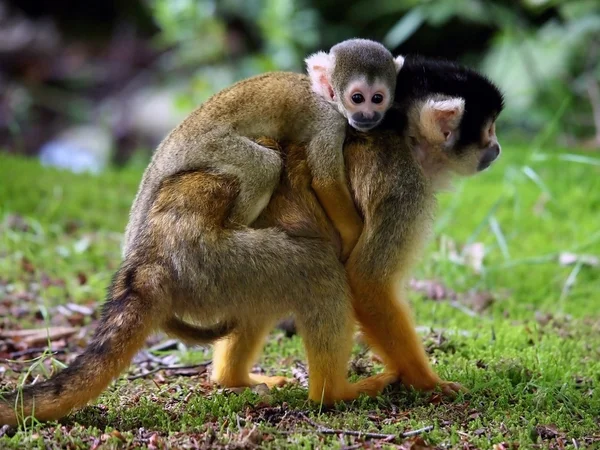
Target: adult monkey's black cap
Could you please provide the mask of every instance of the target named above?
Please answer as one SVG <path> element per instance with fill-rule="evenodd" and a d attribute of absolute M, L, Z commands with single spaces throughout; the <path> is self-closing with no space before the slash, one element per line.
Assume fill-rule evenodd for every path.
<path fill-rule="evenodd" d="M 395 102 L 400 108 L 414 104 L 417 100 L 429 97 L 433 94 L 440 94 L 452 97 L 459 97 L 465 99 L 465 111 L 461 122 L 459 146 L 465 146 L 476 142 L 480 139 L 483 122 L 498 117 L 504 106 L 504 98 L 500 90 L 490 79 L 474 70 L 446 60 L 421 57 L 416 55 L 407 55 L 403 67 L 398 73 L 395 94 Z M 390 119 L 394 120 L 394 112 L 389 110 Z M 388 121 L 387 125 L 397 128 L 398 124 L 393 125 Z"/>

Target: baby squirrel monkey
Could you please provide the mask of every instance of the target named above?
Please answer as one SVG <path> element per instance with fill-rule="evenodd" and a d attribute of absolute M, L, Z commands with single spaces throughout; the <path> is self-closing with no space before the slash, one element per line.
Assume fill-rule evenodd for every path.
<path fill-rule="evenodd" d="M 206 168 L 236 177 L 240 184 L 240 192 L 228 220 L 233 225 L 250 225 L 268 203 L 280 178 L 282 159 L 279 153 L 256 142 L 257 137 L 267 136 L 279 142 L 306 142 L 309 164 L 313 178 L 312 186 L 330 219 L 340 234 L 342 241 L 342 259 L 346 259 L 357 241 L 362 228 L 362 222 L 356 210 L 346 182 L 342 148 L 346 132 L 346 121 L 361 132 L 371 129 L 381 121 L 385 112 L 392 104 L 397 74 L 403 63 L 403 56 L 394 57 L 383 45 L 370 40 L 350 39 L 334 46 L 328 54 L 320 52 L 307 58 L 306 63 L 314 92 L 292 78 L 269 74 L 261 75 L 244 80 L 215 95 L 194 112 L 164 140 L 156 152 L 144 178 L 136 201 L 142 204 L 142 210 L 131 218 L 125 238 L 130 240 L 139 228 L 150 206 L 151 200 L 162 181 L 178 172 Z"/>
<path fill-rule="evenodd" d="M 359 131 L 369 131 L 380 123 L 393 101 L 397 74 L 402 67 L 404 60 L 402 56 L 395 57 L 382 45 L 373 41 L 362 39 L 350 39 L 333 46 L 329 53 L 317 52 L 306 59 L 307 70 L 312 84 L 313 91 L 334 107 L 353 128 Z M 329 114 L 327 118 L 329 123 L 334 124 L 337 131 L 327 136 L 322 137 L 317 134 L 314 141 L 307 146 L 307 156 L 312 175 L 312 186 L 325 211 L 340 235 L 342 242 L 342 260 L 345 261 L 354 247 L 362 230 L 362 221 L 357 212 L 346 181 L 342 147 L 345 136 L 345 122 L 335 115 Z"/>

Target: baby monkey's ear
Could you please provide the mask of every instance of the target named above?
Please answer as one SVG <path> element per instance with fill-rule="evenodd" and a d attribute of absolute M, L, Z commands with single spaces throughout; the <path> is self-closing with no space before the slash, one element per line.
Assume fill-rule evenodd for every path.
<path fill-rule="evenodd" d="M 398 73 L 401 69 L 403 67 L 404 61 L 404 57 L 400 55 L 399 55 L 394 58 L 394 64 L 396 69 L 396 73 Z"/>
<path fill-rule="evenodd" d="M 432 143 L 441 144 L 451 140 L 461 121 L 464 111 L 464 99 L 456 97 L 442 99 L 430 99 L 424 102 L 420 114 L 420 126 L 421 132 L 428 141 Z"/>
<path fill-rule="evenodd" d="M 334 93 L 331 82 L 331 74 L 334 64 L 334 57 L 322 51 L 320 51 L 310 56 L 305 59 L 308 74 L 311 80 L 313 91 L 328 101 L 334 101 Z"/>

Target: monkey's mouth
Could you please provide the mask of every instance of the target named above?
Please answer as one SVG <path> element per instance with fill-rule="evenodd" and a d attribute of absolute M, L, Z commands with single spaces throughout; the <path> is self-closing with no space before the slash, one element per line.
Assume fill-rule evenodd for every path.
<path fill-rule="evenodd" d="M 477 169 L 478 171 L 482 171 L 488 168 L 492 163 L 492 162 L 496 160 L 500 154 L 500 145 L 496 144 L 486 150 L 485 151 L 480 160 Z"/>
<path fill-rule="evenodd" d="M 377 126 L 380 122 L 380 120 L 374 121 L 360 121 L 360 122 L 350 119 L 349 124 L 354 128 L 359 131 L 364 132 L 370 131 L 372 129 Z"/>

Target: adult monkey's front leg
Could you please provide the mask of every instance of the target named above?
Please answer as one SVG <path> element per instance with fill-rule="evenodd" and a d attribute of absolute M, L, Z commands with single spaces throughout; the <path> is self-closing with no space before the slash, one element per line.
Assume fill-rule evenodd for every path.
<path fill-rule="evenodd" d="M 357 247 L 347 265 L 349 282 L 353 292 L 355 314 L 367 342 L 383 361 L 387 370 L 397 375 L 403 384 L 424 391 L 433 390 L 439 385 L 445 393 L 451 395 L 461 388 L 458 384 L 444 381 L 432 370 L 420 338 L 416 332 L 410 309 L 404 299 L 404 288 L 396 281 L 394 276 L 387 278 L 373 278 L 365 276 L 360 261 L 362 247 Z"/>
<path fill-rule="evenodd" d="M 357 141 L 346 147 L 347 165 L 357 201 L 365 217 L 365 229 L 346 266 L 348 278 L 352 291 L 355 314 L 367 341 L 384 362 L 387 370 L 397 375 L 404 385 L 420 390 L 433 390 L 439 385 L 449 395 L 460 389 L 460 385 L 443 381 L 431 368 L 420 338 L 416 332 L 410 309 L 405 301 L 404 286 L 415 259 L 421 250 L 431 224 L 431 214 L 435 201 L 427 181 L 416 164 L 409 149 L 399 136 L 382 134 L 365 141 Z"/>

